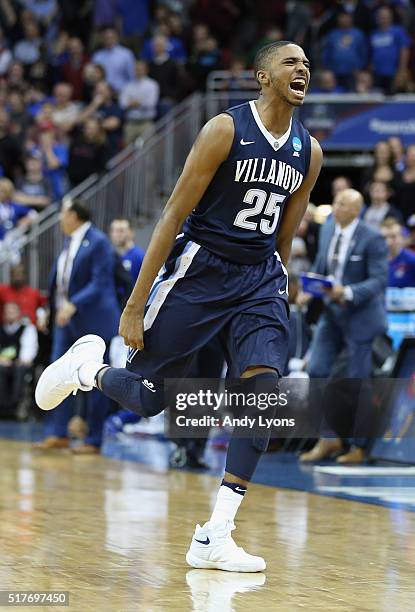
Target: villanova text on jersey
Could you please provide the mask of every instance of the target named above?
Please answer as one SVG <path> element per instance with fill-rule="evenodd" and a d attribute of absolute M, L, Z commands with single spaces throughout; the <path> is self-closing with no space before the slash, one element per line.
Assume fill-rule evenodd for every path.
<path fill-rule="evenodd" d="M 187 219 L 184 228 L 184 233 L 188 238 L 220 256 L 233 261 L 245 264 L 256 264 L 275 253 L 275 239 L 284 205 L 288 199 L 301 185 L 309 169 L 311 150 L 310 135 L 298 120 L 293 118 L 286 133 L 277 139 L 266 129 L 260 118 L 254 100 L 224 111 L 233 118 L 235 131 L 233 143 L 227 159 L 221 164 L 198 205 Z"/>

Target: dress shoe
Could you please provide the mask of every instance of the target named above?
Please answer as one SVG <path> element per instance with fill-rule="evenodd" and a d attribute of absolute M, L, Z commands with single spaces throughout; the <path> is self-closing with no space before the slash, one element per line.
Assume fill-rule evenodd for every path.
<path fill-rule="evenodd" d="M 73 454 L 76 455 L 90 455 L 99 454 L 100 452 L 100 448 L 93 445 L 87 444 L 82 444 L 82 445 L 75 447 L 71 449 Z"/>
<path fill-rule="evenodd" d="M 301 454 L 299 458 L 301 462 L 314 462 L 329 458 L 338 453 L 343 449 L 342 442 L 337 438 L 329 439 L 321 438 L 316 444 L 310 451 Z"/>
<path fill-rule="evenodd" d="M 347 453 L 341 455 L 336 459 L 336 463 L 343 464 L 361 464 L 365 462 L 366 458 L 364 450 L 362 448 L 353 446 Z"/>
<path fill-rule="evenodd" d="M 65 449 L 69 447 L 69 439 L 65 437 L 49 436 L 42 441 L 33 445 L 33 448 L 40 450 L 48 450 L 61 449 Z"/>

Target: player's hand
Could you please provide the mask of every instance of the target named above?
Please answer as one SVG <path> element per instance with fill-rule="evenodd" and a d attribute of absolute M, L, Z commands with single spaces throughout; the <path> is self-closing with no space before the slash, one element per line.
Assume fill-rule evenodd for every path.
<path fill-rule="evenodd" d="M 143 310 L 132 307 L 127 304 L 121 316 L 119 328 L 119 334 L 124 340 L 125 345 L 135 349 L 142 350 L 144 347 L 143 334 L 144 336 L 144 314 Z"/>

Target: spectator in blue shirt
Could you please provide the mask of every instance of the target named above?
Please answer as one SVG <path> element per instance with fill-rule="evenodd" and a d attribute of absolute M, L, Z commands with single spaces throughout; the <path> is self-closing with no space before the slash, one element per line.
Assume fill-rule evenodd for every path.
<path fill-rule="evenodd" d="M 337 80 L 337 84 L 342 87 L 347 91 L 352 91 L 354 87 L 354 79 L 356 72 L 365 68 L 368 60 L 368 54 L 366 41 L 363 32 L 353 26 L 353 16 L 345 12 L 340 12 L 337 19 L 337 23 L 338 27 L 333 30 L 327 35 L 323 48 L 323 63 L 325 68 L 332 71 L 335 75 Z"/>
<path fill-rule="evenodd" d="M 14 189 L 13 183 L 8 178 L 2 178 L 0 181 L 0 240 L 4 240 L 6 233 L 18 226 L 30 225 L 37 214 L 33 211 L 26 207 L 15 203 L 12 200 Z"/>
<path fill-rule="evenodd" d="M 169 26 L 158 27 L 157 36 L 165 36 L 167 41 L 166 50 L 170 58 L 179 62 L 185 62 L 187 58 L 187 54 L 183 43 L 179 38 L 172 36 L 168 27 Z M 154 60 L 156 56 L 156 51 L 154 45 L 154 37 L 144 40 L 143 48 L 141 54 L 141 59 L 149 62 Z"/>
<path fill-rule="evenodd" d="M 45 178 L 48 180 L 51 187 L 53 198 L 56 200 L 61 200 L 68 190 L 69 186 L 66 172 L 68 164 L 69 154 L 68 146 L 63 142 L 58 142 L 52 129 L 41 132 L 39 141 L 43 162 L 43 170 Z"/>
<path fill-rule="evenodd" d="M 378 28 L 371 34 L 370 39 L 371 58 L 375 80 L 375 85 L 383 89 L 386 93 L 390 93 L 395 89 L 405 89 L 405 84 L 408 79 L 408 67 L 410 40 L 406 31 L 403 27 L 393 24 L 393 15 L 390 7 L 384 6 L 378 10 L 377 15 Z"/>
<path fill-rule="evenodd" d="M 389 251 L 389 263 L 388 286 L 401 288 L 406 287 L 415 287 L 415 253 L 405 247 L 404 227 L 395 219 L 389 218 L 382 223 L 381 229 L 382 233 L 385 238 Z"/>
<path fill-rule="evenodd" d="M 101 65 L 105 67 L 106 79 L 114 90 L 118 92 L 130 81 L 134 79 L 135 73 L 135 59 L 131 50 L 123 46 L 119 45 L 118 34 L 114 28 L 110 27 L 103 31 L 102 39 L 104 48 L 97 51 L 92 57 L 93 63 Z"/>
<path fill-rule="evenodd" d="M 115 249 L 121 257 L 124 268 L 129 271 L 131 275 L 132 285 L 134 285 L 138 276 L 144 257 L 144 251 L 139 247 L 134 244 L 133 233 L 130 220 L 125 218 L 118 218 L 113 220 L 110 226 L 110 239 Z"/>
<path fill-rule="evenodd" d="M 311 93 L 322 94 L 337 94 L 344 93 L 344 88 L 339 86 L 337 83 L 335 74 L 330 70 L 323 70 L 318 73 L 317 77 L 317 81 L 316 85 L 311 88 Z"/>

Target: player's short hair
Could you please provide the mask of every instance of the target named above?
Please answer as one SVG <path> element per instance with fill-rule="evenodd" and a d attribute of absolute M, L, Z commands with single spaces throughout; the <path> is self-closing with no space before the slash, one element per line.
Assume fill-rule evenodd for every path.
<path fill-rule="evenodd" d="M 283 40 L 281 41 L 276 41 L 266 45 L 258 50 L 256 54 L 254 59 L 254 63 L 253 67 L 255 79 L 258 81 L 257 76 L 258 71 L 263 70 L 267 70 L 271 59 L 276 52 L 282 47 L 292 44 L 297 44 L 290 41 Z"/>
<path fill-rule="evenodd" d="M 67 209 L 69 211 L 74 212 L 80 221 L 86 222 L 91 221 L 91 213 L 83 201 L 79 199 L 74 199 L 70 204 Z"/>

